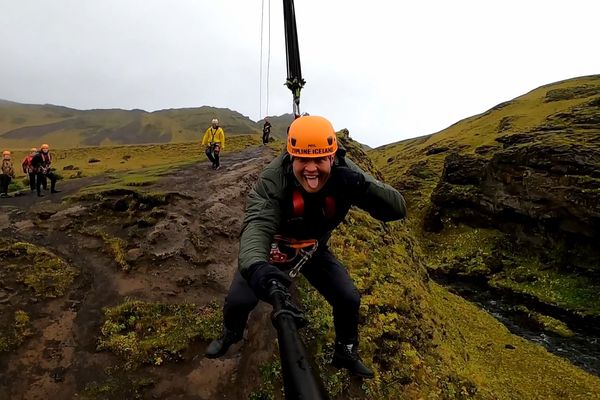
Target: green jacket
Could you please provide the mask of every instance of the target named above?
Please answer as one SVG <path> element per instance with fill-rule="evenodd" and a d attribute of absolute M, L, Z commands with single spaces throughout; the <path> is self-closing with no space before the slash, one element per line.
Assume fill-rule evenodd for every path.
<path fill-rule="evenodd" d="M 317 239 L 321 247 L 325 247 L 333 229 L 343 221 L 351 205 L 355 205 L 381 221 L 392 221 L 406 217 L 406 203 L 400 193 L 390 186 L 378 181 L 364 172 L 350 160 L 345 158 L 345 149 L 339 149 L 336 155 L 336 159 L 331 172 L 339 165 L 344 165 L 363 174 L 367 183 L 367 188 L 364 195 L 352 203 L 348 203 L 348 196 L 339 193 L 329 192 L 328 183 L 319 193 L 310 195 L 302 191 L 305 200 L 306 218 L 290 218 L 292 205 L 291 192 L 301 188 L 293 174 L 291 164 L 291 157 L 286 153 L 273 160 L 263 171 L 248 197 L 240 242 L 239 269 L 243 276 L 248 278 L 246 273 L 253 264 L 268 261 L 273 235 L 279 234 L 296 239 Z M 336 209 L 335 217 L 328 219 L 315 211 L 318 207 L 310 204 L 322 204 L 323 196 L 334 196 Z"/>

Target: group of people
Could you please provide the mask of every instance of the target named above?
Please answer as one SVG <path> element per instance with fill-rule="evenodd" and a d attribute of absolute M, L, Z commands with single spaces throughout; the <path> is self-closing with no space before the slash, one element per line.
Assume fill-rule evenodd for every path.
<path fill-rule="evenodd" d="M 57 193 L 60 191 L 56 189 L 57 176 L 53 173 L 51 168 L 52 160 L 52 154 L 50 153 L 48 144 L 43 144 L 40 149 L 32 148 L 30 152 L 22 161 L 22 171 L 28 176 L 31 193 L 36 192 L 38 197 L 43 197 L 42 188 L 47 191 L 47 183 L 50 179 L 50 193 Z M 8 197 L 8 189 L 10 184 L 15 177 L 15 173 L 12 158 L 12 153 L 8 150 L 4 150 L 2 154 L 2 163 L 0 173 L 0 197 Z"/>
<path fill-rule="evenodd" d="M 225 140 L 225 136 L 223 128 L 219 126 L 219 122 L 217 118 L 211 120 L 211 126 L 208 127 L 204 133 L 201 144 L 205 149 L 205 153 L 207 157 L 212 164 L 212 169 L 216 170 L 220 169 L 220 151 L 224 149 Z M 263 127 L 263 133 L 262 140 L 264 145 L 268 144 L 271 128 L 270 122 L 266 118 Z"/>

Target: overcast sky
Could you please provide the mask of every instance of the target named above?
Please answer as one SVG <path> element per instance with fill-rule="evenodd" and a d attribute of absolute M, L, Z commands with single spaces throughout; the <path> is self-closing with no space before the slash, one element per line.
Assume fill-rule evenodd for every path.
<path fill-rule="evenodd" d="M 577 76 L 600 73 L 599 29 L 600 2 L 595 0 L 546 1 L 384 0 L 358 1 L 342 0 L 295 0 L 302 70 L 307 84 L 302 93 L 301 111 L 330 118 L 336 129 L 348 128 L 355 139 L 374 146 L 435 132 L 461 119 L 483 111 L 544 84 Z M 265 114 L 264 92 L 262 116 L 259 101 L 261 0 L 0 0 L 0 98 L 26 103 L 49 103 L 78 108 L 140 108 L 149 110 L 207 105 L 234 109 L 256 121 Z M 283 85 L 286 76 L 282 0 L 271 0 L 271 45 L 269 114 L 291 113 L 291 94 Z M 266 70 L 267 18 L 265 14 L 264 66 Z"/>

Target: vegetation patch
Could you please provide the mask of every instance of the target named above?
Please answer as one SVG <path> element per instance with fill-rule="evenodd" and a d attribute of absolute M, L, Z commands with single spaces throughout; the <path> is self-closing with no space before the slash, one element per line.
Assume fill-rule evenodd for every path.
<path fill-rule="evenodd" d="M 553 268 L 549 268 L 536 257 L 512 256 L 513 265 L 505 267 L 503 271 L 492 276 L 489 282 L 491 286 L 533 296 L 543 302 L 548 304 L 555 305 L 583 316 L 600 316 L 600 284 L 592 278 L 582 275 L 564 273 Z"/>
<path fill-rule="evenodd" d="M 0 263 L 3 267 L 0 271 L 0 276 L 3 282 L 8 282 L 13 281 L 24 284 L 32 290 L 36 296 L 47 298 L 53 298 L 62 296 L 69 288 L 78 274 L 78 271 L 59 257 L 47 250 L 29 243 L 19 242 L 0 247 Z"/>
<path fill-rule="evenodd" d="M 552 333 L 559 336 L 566 337 L 571 337 L 575 335 L 564 322 L 549 316 L 531 310 L 524 306 L 520 305 L 515 308 L 515 311 L 529 319 L 531 324 L 537 329 Z"/>
<path fill-rule="evenodd" d="M 95 381 L 87 384 L 83 391 L 79 395 L 82 400 L 119 400 L 123 399 L 134 400 L 142 400 L 146 391 L 155 384 L 151 378 L 143 378 L 132 376 L 130 371 L 119 368 L 109 368 L 106 372 L 106 379 L 100 382 Z"/>
<path fill-rule="evenodd" d="M 21 345 L 25 339 L 33 334 L 31 330 L 30 317 L 24 310 L 17 310 L 11 315 L 8 313 L 2 312 L 0 315 L 0 353 L 12 351 Z"/>
<path fill-rule="evenodd" d="M 200 308 L 193 304 L 175 304 L 153 303 L 134 300 L 129 300 L 117 306 L 104 309 L 105 319 L 101 329 L 101 336 L 98 343 L 98 350 L 109 350 L 124 359 L 128 368 L 133 368 L 141 364 L 150 364 L 159 365 L 168 361 L 179 360 L 183 351 L 195 340 L 208 340 L 216 338 L 220 334 L 221 318 L 220 307 L 214 302 Z"/>
<path fill-rule="evenodd" d="M 127 272 L 131 270 L 131 266 L 126 259 L 126 252 L 127 242 L 119 237 L 112 236 L 105 232 L 99 229 L 85 229 L 83 233 L 102 239 L 105 244 L 113 257 L 114 261 L 115 261 L 122 271 Z"/>
<path fill-rule="evenodd" d="M 277 359 L 275 359 L 259 367 L 260 384 L 257 389 L 250 393 L 249 400 L 274 400 L 280 396 L 276 396 L 276 392 L 281 389 L 281 381 L 282 377 L 281 372 L 281 362 Z"/>
<path fill-rule="evenodd" d="M 436 352 L 441 358 L 442 366 L 466 382 L 451 390 L 445 398 L 467 398 L 504 400 L 515 399 L 599 399 L 600 379 L 574 366 L 564 359 L 550 354 L 542 347 L 512 334 L 499 322 L 476 306 L 449 292 L 436 284 L 432 283 L 430 301 L 437 316 L 436 323 L 440 334 L 434 337 Z M 467 394 L 473 392 L 472 384 L 477 388 L 477 394 L 473 396 Z M 450 393 L 455 393 L 455 397 L 451 397 Z"/>

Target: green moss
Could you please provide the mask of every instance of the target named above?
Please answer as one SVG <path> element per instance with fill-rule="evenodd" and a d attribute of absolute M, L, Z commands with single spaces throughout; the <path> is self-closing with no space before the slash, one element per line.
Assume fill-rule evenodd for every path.
<path fill-rule="evenodd" d="M 440 329 L 434 339 L 438 354 L 448 370 L 454 371 L 455 375 L 472 383 L 477 387 L 477 398 L 492 399 L 556 399 L 560 398 L 579 399 L 600 399 L 600 380 L 578 368 L 561 358 L 547 353 L 543 347 L 511 334 L 505 327 L 491 316 L 474 305 L 450 293 L 436 284 L 431 284 L 431 298 L 434 311 L 438 316 L 438 325 Z"/>
<path fill-rule="evenodd" d="M 247 397 L 251 400 L 274 400 L 279 397 L 276 395 L 277 388 L 281 388 L 281 381 L 282 377 L 281 372 L 281 363 L 277 360 L 273 360 L 259 367 L 260 385 Z"/>
<path fill-rule="evenodd" d="M 3 317 L 0 318 L 2 324 L 0 327 L 0 353 L 12 351 L 20 346 L 26 338 L 32 335 L 30 320 L 29 314 L 22 310 L 18 310 L 14 312 L 12 320 L 7 320 Z"/>
<path fill-rule="evenodd" d="M 105 244 L 113 257 L 114 260 L 121 270 L 126 272 L 130 271 L 131 267 L 126 260 L 126 252 L 127 242 L 120 238 L 112 236 L 105 232 L 99 229 L 85 229 L 83 233 L 102 239 Z"/>
<path fill-rule="evenodd" d="M 117 369 L 109 369 L 107 375 L 106 379 L 100 382 L 92 382 L 87 384 L 82 392 L 77 396 L 84 400 L 119 400 L 123 399 L 134 400 L 140 400 L 144 398 L 144 394 L 150 387 L 154 385 L 154 380 L 147 378 L 140 378 L 132 376 L 127 370 Z"/>
<path fill-rule="evenodd" d="M 489 282 L 492 286 L 511 290 L 515 292 L 531 295 L 548 304 L 555 305 L 582 315 L 600 316 L 600 285 L 593 279 L 586 276 L 562 273 L 553 269 L 548 269 L 539 260 L 522 257 L 514 257 L 517 263 L 514 267 L 505 269 L 491 278 Z"/>
<path fill-rule="evenodd" d="M 128 367 L 134 367 L 140 364 L 150 364 L 159 365 L 170 360 L 177 359 L 182 351 L 186 349 L 192 340 L 207 340 L 215 338 L 219 335 L 221 316 L 220 309 L 215 302 L 200 308 L 192 304 L 177 304 L 149 303 L 140 301 L 130 300 L 120 305 L 104 309 L 105 319 L 101 329 L 101 336 L 98 343 L 98 350 L 110 350 L 124 359 Z"/>
<path fill-rule="evenodd" d="M 78 274 L 77 270 L 59 257 L 47 250 L 29 243 L 19 242 L 0 248 L 0 260 L 6 259 L 11 261 L 11 269 L 16 270 L 17 281 L 23 283 L 33 290 L 36 296 L 48 298 L 60 297 L 66 292 L 73 282 L 74 279 Z"/>
<path fill-rule="evenodd" d="M 568 327 L 565 323 L 559 320 L 549 316 L 547 316 L 537 312 L 529 310 L 526 306 L 520 305 L 515 308 L 516 312 L 526 315 L 530 320 L 538 329 L 558 335 L 564 337 L 571 337 L 575 335 Z"/>

